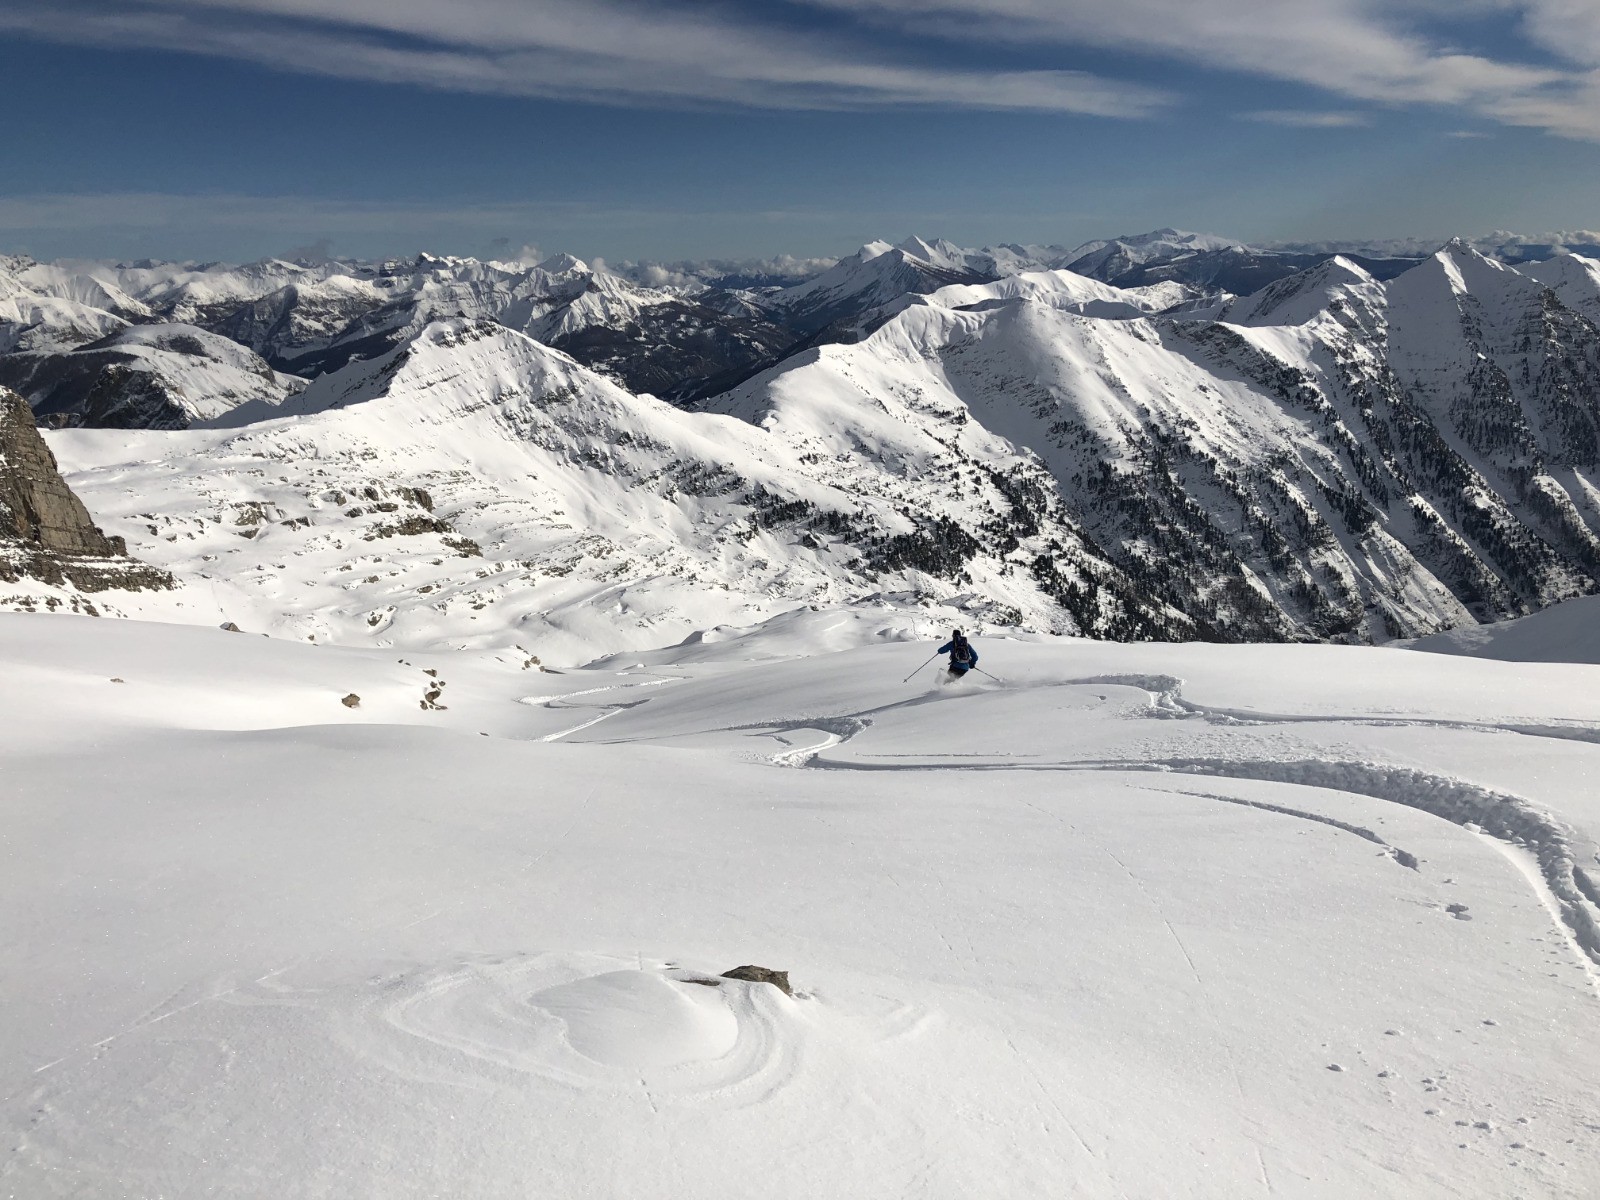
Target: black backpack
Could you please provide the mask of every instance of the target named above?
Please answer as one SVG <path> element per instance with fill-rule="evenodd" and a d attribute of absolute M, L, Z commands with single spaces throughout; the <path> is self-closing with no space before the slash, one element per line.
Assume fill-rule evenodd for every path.
<path fill-rule="evenodd" d="M 972 652 L 969 643 L 963 639 L 953 646 L 951 654 L 951 664 L 956 665 L 969 666 L 972 661 Z"/>

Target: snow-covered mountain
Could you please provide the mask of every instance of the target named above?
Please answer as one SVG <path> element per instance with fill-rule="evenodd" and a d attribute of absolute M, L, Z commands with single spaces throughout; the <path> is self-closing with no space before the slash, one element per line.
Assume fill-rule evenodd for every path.
<path fill-rule="evenodd" d="M 276 405 L 305 386 L 305 380 L 273 371 L 261 357 L 238 343 L 195 326 L 172 323 L 128 325 L 97 340 L 65 350 L 36 350 L 0 356 L 0 383 L 27 395 L 38 418 L 54 425 L 79 424 L 105 428 L 183 428 L 196 421 L 214 418 L 243 403 Z"/>
<path fill-rule="evenodd" d="M 633 390 L 688 401 L 723 391 L 808 345 L 863 337 L 905 298 L 959 283 L 988 283 L 1023 273 L 1061 269 L 1076 260 L 1076 272 L 1129 288 L 1149 283 L 1200 290 L 1248 291 L 1328 256 L 1291 256 L 1243 247 L 1227 239 L 1167 230 L 1078 247 L 1005 245 L 975 249 L 913 236 L 896 245 L 878 241 L 835 263 L 788 259 L 752 264 L 678 264 L 678 270 L 631 264 L 621 273 L 558 254 L 535 265 L 427 255 L 378 263 L 330 260 L 304 264 L 272 259 L 242 266 L 214 263 L 39 263 L 19 258 L 0 260 L 0 352 L 64 351 L 115 332 L 125 324 L 164 321 L 201 326 L 252 349 L 278 370 L 309 378 L 386 353 L 435 319 L 491 318 L 564 350 Z M 1217 258 L 1246 253 L 1252 265 Z"/>
<path fill-rule="evenodd" d="M 989 283 L 1026 272 L 1047 270 L 1065 265 L 1069 254 L 1058 247 L 1028 247 L 1012 245 L 975 250 L 964 249 L 942 239 L 930 242 L 914 235 L 897 245 L 874 241 L 806 282 L 757 297 L 756 302 L 788 327 L 817 340 L 841 340 L 832 333 L 859 333 L 859 319 L 910 296 L 925 294 L 952 285 Z"/>
<path fill-rule="evenodd" d="M 63 350 L 111 334 L 127 326 L 129 319 L 149 315 L 147 310 L 124 295 L 108 291 L 95 280 L 23 258 L 0 256 L 0 355 L 16 352 Z"/>
<path fill-rule="evenodd" d="M 785 423 L 793 411 L 831 404 L 837 455 L 858 435 L 843 414 L 900 414 L 909 407 L 957 426 L 974 423 L 1038 454 L 1060 488 L 1065 510 L 1119 568 L 1222 636 L 1379 639 L 1519 613 L 1593 589 L 1600 578 L 1597 495 L 1600 333 L 1541 284 L 1456 243 L 1386 286 L 1349 261 L 1333 260 L 1209 312 L 1091 314 L 1080 285 L 1063 305 L 1022 276 L 998 285 L 950 288 L 900 313 L 859 344 L 822 347 L 708 404 L 752 420 Z"/>
<path fill-rule="evenodd" d="M 414 259 L 374 264 L 331 262 L 309 265 L 269 260 L 239 268 L 218 264 L 37 264 L 27 260 L 0 260 L 0 353 L 64 351 L 137 322 L 165 321 L 198 325 L 251 349 L 279 371 L 310 378 L 383 355 L 437 319 L 491 319 L 565 350 L 635 390 L 678 396 L 716 389 L 717 379 L 742 377 L 774 360 L 800 335 L 771 322 L 761 308 L 727 291 L 710 292 L 704 287 L 646 287 L 561 254 L 534 265 L 420 255 Z M 9 375 L 38 403 L 30 369 Z"/>
<path fill-rule="evenodd" d="M 105 280 L 22 266 L 10 275 L 71 304 L 120 295 L 116 333 L 84 345 L 0 355 L 0 367 L 54 423 L 161 427 L 212 424 L 167 442 L 61 433 L 79 485 L 138 553 L 190 580 L 240 587 L 239 530 L 286 541 L 330 572 L 382 564 L 373 584 L 331 591 L 260 568 L 229 604 L 262 623 L 338 637 L 475 638 L 507 624 L 442 596 L 478 596 L 477 572 L 490 571 L 497 611 L 560 628 L 575 655 L 611 623 L 625 646 L 806 603 L 852 603 L 872 594 L 1038 630 L 1227 638 L 1378 640 L 1521 614 L 1600 586 L 1600 338 L 1595 264 L 1574 255 L 1516 271 L 1457 241 L 1389 281 L 1338 255 L 1247 294 L 1202 296 L 1176 279 L 1128 289 L 1064 269 L 1018 270 L 1048 254 L 1021 246 L 1000 255 L 915 238 L 897 247 L 877 242 L 797 287 L 759 292 L 640 286 L 565 255 L 531 265 L 422 257 L 366 269 L 325 263 L 284 284 L 292 263 L 233 273 L 133 267 Z M 155 319 L 247 280 L 279 285 L 222 318 L 241 341 Z M 1175 233 L 1100 245 L 1095 251 L 1161 256 L 1231 252 L 1235 244 Z M 443 536 L 474 542 L 494 563 L 459 564 L 404 588 L 390 581 L 455 561 Z M 303 396 L 284 402 L 296 386 L 239 342 L 318 374 Z M 621 583 L 640 599 L 602 617 L 592 591 Z M 419 541 L 399 543 L 374 530 L 411 518 Z M 514 563 L 565 564 L 559 587 Z M 405 497 L 419 490 L 449 509 L 410 511 Z M 282 465 L 245 487 L 250 459 Z M 571 391 L 568 409 L 527 399 Z M 707 607 L 706 581 L 730 598 Z"/>
<path fill-rule="evenodd" d="M 1379 279 L 1390 279 L 1415 265 L 1425 254 L 1408 255 L 1355 249 L 1302 250 L 1289 247 L 1259 247 L 1209 235 L 1165 229 L 1149 233 L 1087 243 L 1064 258 L 1061 266 L 1122 287 L 1137 287 L 1166 282 L 1179 283 L 1204 291 L 1243 294 L 1266 288 L 1276 281 L 1314 267 L 1341 253 Z"/>
<path fill-rule="evenodd" d="M 178 434 L 75 430 L 54 435 L 72 484 L 106 528 L 128 538 L 130 550 L 189 583 L 188 595 L 157 598 L 131 610 L 162 616 L 182 601 L 248 627 L 342 642 L 523 646 L 553 662 L 586 661 L 601 652 L 663 645 L 715 624 L 748 624 L 800 606 L 879 602 L 971 623 L 1133 636 L 1193 636 L 1195 623 L 1141 591 L 1083 541 L 1035 457 L 981 427 L 953 428 L 948 415 L 906 407 L 903 422 L 819 410 L 808 428 L 683 409 L 629 392 L 557 351 L 490 321 L 434 322 L 399 349 L 324 377 L 287 403 L 243 405 L 215 424 Z"/>
<path fill-rule="evenodd" d="M 1078 272 L 1104 279 L 1122 276 L 1132 269 L 1152 263 L 1167 263 L 1204 254 L 1250 250 L 1245 244 L 1222 237 L 1167 228 L 1146 233 L 1092 241 L 1079 246 L 1068 255 L 1068 265 Z"/>
<path fill-rule="evenodd" d="M 1600 326 L 1600 259 L 1565 253 L 1545 261 L 1528 264 L 1519 268 L 1522 273 L 1540 282 L 1553 291 L 1562 304 Z"/>
<path fill-rule="evenodd" d="M 1114 319 L 1147 316 L 1175 308 L 1195 299 L 1192 290 L 1180 284 L 1163 283 L 1141 288 L 1118 288 L 1068 270 L 1044 270 L 1012 273 L 991 284 L 946 286 L 926 296 L 924 303 L 953 308 L 992 306 L 1021 299 L 1086 316 Z M 912 303 L 924 299 L 911 296 Z"/>
<path fill-rule="evenodd" d="M 898 246 L 875 242 L 819 273 L 797 261 L 807 279 L 782 287 L 748 285 L 783 276 L 709 271 L 704 275 L 633 269 L 630 278 L 561 253 L 534 264 L 425 255 L 380 263 L 330 261 L 310 264 L 268 260 L 253 264 L 87 263 L 39 264 L 20 259 L 0 261 L 0 352 L 63 351 L 114 332 L 129 322 L 165 321 L 198 325 L 252 349 L 276 369 L 309 379 L 387 353 L 436 319 L 491 319 L 565 351 L 635 391 L 686 401 L 720 392 L 809 344 L 862 335 L 888 304 L 953 283 L 976 283 L 1063 265 L 1067 252 L 1058 247 L 1006 246 L 977 250 L 911 237 Z M 10 377 L 29 390 L 32 371 L 13 371 Z"/>
<path fill-rule="evenodd" d="M 968 264 L 956 249 L 942 242 L 936 248 L 915 237 L 899 247 L 883 241 L 869 243 L 821 274 L 805 282 L 764 296 L 762 306 L 782 319 L 791 328 L 805 334 L 815 334 L 829 326 L 849 320 L 908 295 L 926 293 L 951 284 L 988 282 L 993 276 Z"/>

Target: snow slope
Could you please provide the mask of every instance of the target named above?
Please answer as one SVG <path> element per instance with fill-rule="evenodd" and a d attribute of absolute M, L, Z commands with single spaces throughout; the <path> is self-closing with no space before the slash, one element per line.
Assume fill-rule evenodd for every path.
<path fill-rule="evenodd" d="M 1382 303 L 1382 290 L 1372 276 L 1358 265 L 1342 257 L 1335 257 L 1322 265 L 1290 276 L 1254 294 L 1224 302 L 1219 309 L 1218 318 L 1234 324 L 1257 326 L 1302 326 L 1322 318 L 1333 305 L 1371 306 Z"/>
<path fill-rule="evenodd" d="M 1569 253 L 1545 261 L 1518 267 L 1520 272 L 1550 288 L 1565 305 L 1596 323 L 1600 323 L 1600 260 Z"/>
<path fill-rule="evenodd" d="M 1460 628 L 1400 644 L 1414 650 L 1522 662 L 1579 663 L 1600 664 L 1600 597 L 1583 597 L 1558 604 L 1534 614 L 1513 620 Z"/>
<path fill-rule="evenodd" d="M 1340 647 L 1118 646 L 1056 640 L 978 643 L 995 680 L 902 683 L 933 644 L 879 644 L 781 661 L 765 657 L 760 633 L 692 643 L 642 669 L 538 673 L 517 656 L 339 649 L 189 628 L 66 617 L 3 615 L 1 912 L 7 925 L 0 1032 L 0 1185 L 15 1195 L 678 1196 L 760 1191 L 774 1197 L 1246 1197 L 1588 1200 L 1600 1185 L 1592 1096 L 1600 1055 L 1593 879 L 1600 688 L 1593 666 L 1529 666 Z M 828 645 L 837 620 L 818 613 L 777 630 L 781 653 Z M 745 962 L 789 971 L 795 994 L 717 976 Z"/>
<path fill-rule="evenodd" d="M 71 350 L 18 353 L 0 358 L 0 382 L 26 395 L 39 419 L 117 429 L 137 428 L 178 429 L 219 417 L 244 404 L 269 412 L 302 388 L 305 381 L 275 372 L 262 358 L 238 343 L 195 326 L 166 322 L 126 326 Z"/>
<path fill-rule="evenodd" d="M 127 537 L 131 554 L 171 572 L 188 586 L 171 596 L 106 599 L 112 612 L 218 623 L 321 641 L 422 647 L 519 646 L 561 666 L 626 649 L 653 649 L 715 624 L 747 625 L 790 610 L 870 601 L 938 619 L 1060 630 L 1184 631 L 1190 626 L 1107 567 L 1047 503 L 1048 476 L 1005 440 L 977 429 L 951 440 L 944 425 L 907 429 L 891 421 L 842 425 L 803 438 L 790 428 L 683 410 L 629 393 L 562 354 L 494 323 L 435 322 L 402 349 L 322 378 L 284 405 L 237 408 L 210 429 L 133 436 L 113 430 L 61 430 L 51 441 L 71 484 L 107 531 Z M 837 462 L 826 438 L 855 437 L 857 453 Z M 1049 571 L 1029 565 L 1046 554 Z"/>
<path fill-rule="evenodd" d="M 1066 270 L 1018 272 L 990 284 L 952 285 L 938 290 L 927 297 L 927 303 L 955 308 L 969 307 L 998 301 L 1025 299 L 1084 315 L 1113 319 L 1149 315 L 1179 304 L 1193 296 L 1189 290 L 1178 284 L 1158 284 L 1147 288 L 1121 289 Z"/>

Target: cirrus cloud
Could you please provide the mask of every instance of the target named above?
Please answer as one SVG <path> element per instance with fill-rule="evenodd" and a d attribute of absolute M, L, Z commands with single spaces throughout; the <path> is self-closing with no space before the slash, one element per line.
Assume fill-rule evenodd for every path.
<path fill-rule="evenodd" d="M 1600 140 L 1600 4 L 1593 0 L 1025 0 L 702 0 L 266 0 L 0 0 L 0 31 L 57 41 L 184 51 L 248 60 L 285 70 L 400 84 L 618 105 L 728 106 L 779 109 L 937 108 L 1150 117 L 1172 107 L 1178 99 L 1153 82 L 1162 59 L 1313 89 L 1373 107 L 1425 105 L 1574 138 Z M 1050 69 L 1050 53 L 1104 50 L 1118 54 L 1118 78 L 1103 70 Z M 1516 39 L 1484 37 L 1486 18 L 1519 32 Z M 1303 111 L 1268 102 L 1260 112 Z M 1465 49 L 1475 38 L 1493 49 Z"/>
<path fill-rule="evenodd" d="M 1241 119 L 1293 128 L 1345 128 L 1362 127 L 1371 124 L 1371 118 L 1363 113 L 1343 111 L 1261 110 L 1239 114 Z"/>
<path fill-rule="evenodd" d="M 801 0 L 815 7 L 873 20 L 883 25 L 937 30 L 943 36 L 996 43 L 1100 47 L 1134 55 L 1154 56 L 1317 88 L 1334 95 L 1380 105 L 1435 105 L 1570 137 L 1600 141 L 1600 70 L 1600 35 L 1600 6 L 1593 0 L 1118 0 L 1113 4 L 1089 0 Z M 1459 48 L 1474 21 L 1485 16 L 1514 21 L 1526 44 L 1521 57 L 1493 57 Z"/>
<path fill-rule="evenodd" d="M 427 0 L 340 0 L 336 7 L 310 0 L 54 0 L 46 6 L 22 0 L 0 0 L 0 29 L 44 39 L 121 48 L 142 47 L 239 58 L 286 70 L 374 81 L 625 106 L 646 103 L 798 109 L 933 107 L 1072 113 L 1104 117 L 1148 117 L 1170 100 L 1160 89 L 1074 70 L 999 70 L 936 65 L 881 53 L 859 39 L 793 29 L 703 4 L 646 4 L 631 0 Z"/>

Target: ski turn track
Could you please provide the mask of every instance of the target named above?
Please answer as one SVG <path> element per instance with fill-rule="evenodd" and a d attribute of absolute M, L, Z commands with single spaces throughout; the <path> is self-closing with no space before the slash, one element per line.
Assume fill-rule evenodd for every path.
<path fill-rule="evenodd" d="M 824 742 L 770 756 L 779 766 L 852 771 L 912 770 L 933 771 L 1127 771 L 1183 774 L 1291 784 L 1359 795 L 1426 812 L 1483 836 L 1511 857 L 1559 925 L 1600 997 L 1600 879 L 1592 864 L 1600 864 L 1596 846 L 1575 829 L 1524 798 L 1415 769 L 1362 761 L 1204 757 L 1047 763 L 918 763 L 875 764 L 823 758 L 824 753 L 845 744 L 872 727 L 872 715 L 937 700 L 936 696 L 903 701 L 866 713 L 798 722 L 793 726 L 763 726 L 775 736 L 806 729 L 826 734 Z M 1335 723 L 1446 728 L 1488 733 L 1507 733 L 1600 743 L 1600 730 L 1578 726 L 1529 726 L 1364 716 L 1276 716 L 1208 708 L 1182 699 L 1183 680 L 1171 676 L 1103 675 L 1049 686 L 1132 686 L 1151 694 L 1148 719 L 1198 719 L 1225 724 Z M 1417 857 L 1388 843 L 1370 829 L 1289 807 L 1207 793 L 1186 794 L 1308 820 L 1338 828 L 1379 845 L 1401 866 L 1418 869 Z M 1514 857 L 1519 851 L 1532 858 L 1531 864 Z"/>
<path fill-rule="evenodd" d="M 1538 873 L 1553 898 L 1563 924 L 1591 964 L 1600 967 L 1600 892 L 1592 875 L 1577 860 L 1578 835 L 1573 829 L 1524 799 L 1423 772 L 1366 762 L 1174 759 L 1150 764 L 1129 764 L 1122 769 L 1163 771 L 1295 784 L 1362 795 L 1423 811 L 1514 846 L 1525 847 L 1538 863 Z M 1593 847 L 1584 846 L 1593 860 Z"/>
<path fill-rule="evenodd" d="M 596 716 L 570 727 L 539 737 L 538 742 L 552 743 L 596 725 L 619 712 L 646 702 L 647 698 L 631 702 L 597 706 L 566 703 L 576 697 L 661 686 L 678 680 L 670 676 L 637 683 L 609 686 L 578 691 L 551 698 L 527 698 L 523 703 L 539 705 L 551 711 L 597 707 L 603 709 Z"/>

